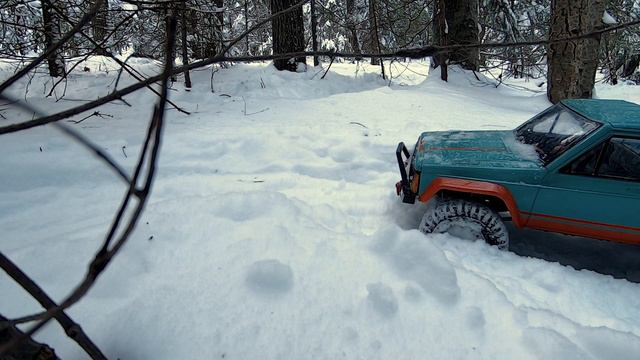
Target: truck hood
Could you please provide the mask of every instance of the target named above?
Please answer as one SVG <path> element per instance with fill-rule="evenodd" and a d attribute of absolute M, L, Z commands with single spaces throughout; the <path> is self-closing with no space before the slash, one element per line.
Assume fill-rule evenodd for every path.
<path fill-rule="evenodd" d="M 426 132 L 421 135 L 416 145 L 415 156 L 415 166 L 418 170 L 425 166 L 468 167 L 497 168 L 510 168 L 529 169 L 538 168 L 542 166 L 534 147 L 518 142 L 515 138 L 512 131 L 448 131 L 444 132 Z"/>

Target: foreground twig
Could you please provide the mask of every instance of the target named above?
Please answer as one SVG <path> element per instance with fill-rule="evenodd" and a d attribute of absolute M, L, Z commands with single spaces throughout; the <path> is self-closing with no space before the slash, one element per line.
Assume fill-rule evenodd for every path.
<path fill-rule="evenodd" d="M 0 355 L 30 336 L 41 328 L 50 320 L 81 299 L 89 290 L 114 257 L 128 240 L 135 227 L 146 204 L 154 178 L 161 140 L 168 89 L 168 80 L 172 71 L 172 62 L 170 58 L 175 41 L 174 37 L 169 37 L 166 50 L 165 68 L 162 74 L 163 76 L 161 96 L 155 107 L 145 141 L 141 151 L 137 165 L 125 196 L 102 246 L 89 265 L 87 273 L 78 286 L 58 305 L 48 309 L 39 316 L 40 320 L 37 324 L 28 329 L 24 334 L 17 336 L 9 342 L 0 347 Z M 176 22 L 175 17 L 171 16 L 167 21 L 167 34 L 175 34 Z M 129 204 L 134 197 L 138 199 L 137 203 L 130 212 L 126 212 Z M 142 187 L 138 188 L 138 181 L 142 181 Z M 125 214 L 129 214 L 128 220 L 124 221 Z"/>
<path fill-rule="evenodd" d="M 405 49 L 390 53 L 358 54 L 321 51 L 255 56 L 230 57 L 226 55 L 229 50 L 250 33 L 274 18 L 304 5 L 309 0 L 302 0 L 290 8 L 265 18 L 233 40 L 216 56 L 173 69 L 171 56 L 175 42 L 174 36 L 168 36 L 164 69 L 162 73 L 145 79 L 133 76 L 140 81 L 101 98 L 61 112 L 46 116 L 37 112 L 23 101 L 16 104 L 37 113 L 39 118 L 24 122 L 0 127 L 0 135 L 56 122 L 98 107 L 114 100 L 124 101 L 123 97 L 139 89 L 160 82 L 159 100 L 155 107 L 134 173 L 130 177 L 106 154 L 70 127 L 59 124 L 55 126 L 75 140 L 85 145 L 117 172 L 129 185 L 126 193 L 99 250 L 90 263 L 84 278 L 60 304 L 50 303 L 45 312 L 19 319 L 39 322 L 26 332 L 0 347 L 1 354 L 30 336 L 52 319 L 57 319 L 64 314 L 64 310 L 80 300 L 88 292 L 122 247 L 127 242 L 137 223 L 148 199 L 155 174 L 164 120 L 164 110 L 168 100 L 168 81 L 171 76 L 189 70 L 217 63 L 270 60 L 308 56 L 351 57 L 363 57 L 394 58 L 398 57 L 419 58 L 466 48 L 501 48 L 522 46 L 543 45 L 578 40 L 640 24 L 640 20 L 609 27 L 590 33 L 562 39 L 509 43 L 495 43 L 437 46 L 428 46 L 411 49 Z M 58 50 L 75 34 L 79 32 L 86 37 L 80 30 L 93 17 L 102 0 L 95 2 L 90 11 L 57 43 L 16 74 L 0 85 L 0 99 L 14 101 L 2 92 L 21 77 L 37 67 L 48 55 Z M 166 34 L 176 34 L 176 19 L 172 16 L 168 22 Z M 32 287 L 26 281 L 18 282 L 24 287 Z M 130 71 L 129 66 L 121 64 L 124 70 Z M 137 1 L 151 4 L 156 2 Z M 365 127 L 362 123 L 352 123 Z"/>
<path fill-rule="evenodd" d="M 102 113 L 98 111 L 96 111 L 91 114 L 79 120 L 69 120 L 69 122 L 71 122 L 75 124 L 78 124 L 84 121 L 89 118 L 94 116 L 99 117 L 104 119 L 106 117 L 113 118 L 113 116 L 111 115 Z"/>
<path fill-rule="evenodd" d="M 57 307 L 57 304 L 27 275 L 22 271 L 9 259 L 0 251 L 0 267 L 36 300 L 44 308 L 48 310 Z M 72 320 L 66 313 L 61 311 L 55 317 L 56 320 L 64 330 L 67 335 L 72 339 L 93 359 L 106 359 L 98 347 L 92 342 L 79 325 Z"/>
<path fill-rule="evenodd" d="M 110 156 L 99 147 L 92 143 L 85 137 L 75 130 L 62 124 L 54 123 L 55 127 L 84 146 L 105 163 L 123 179 L 127 183 L 131 182 L 127 174 Z M 45 116 L 42 112 L 27 104 L 16 100 L 15 105 L 38 116 Z M 5 98 L 4 95 L 0 94 L 0 99 Z"/>
<path fill-rule="evenodd" d="M 1 356 L 0 359 L 5 360 L 38 359 L 36 360 L 59 360 L 54 350 L 49 347 L 48 345 L 39 343 L 31 338 L 27 338 L 17 346 L 15 348 Z M 5 343 L 17 337 L 22 336 L 22 332 L 10 321 L 0 314 L 0 345 Z"/>
<path fill-rule="evenodd" d="M 329 65 L 324 73 L 321 78 L 322 79 L 324 79 L 329 71 L 334 61 L 335 57 L 331 57 L 331 60 Z"/>

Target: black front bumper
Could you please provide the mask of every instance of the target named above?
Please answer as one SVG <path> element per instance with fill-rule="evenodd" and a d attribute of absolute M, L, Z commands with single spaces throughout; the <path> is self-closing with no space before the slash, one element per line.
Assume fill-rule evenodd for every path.
<path fill-rule="evenodd" d="M 401 196 L 403 203 L 415 204 L 416 194 L 411 189 L 410 178 L 414 176 L 414 170 L 412 166 L 412 156 L 403 142 L 399 142 L 396 152 L 396 156 L 401 176 L 401 181 L 396 184 L 396 192 L 398 196 Z M 403 158 L 403 154 L 406 159 Z"/>

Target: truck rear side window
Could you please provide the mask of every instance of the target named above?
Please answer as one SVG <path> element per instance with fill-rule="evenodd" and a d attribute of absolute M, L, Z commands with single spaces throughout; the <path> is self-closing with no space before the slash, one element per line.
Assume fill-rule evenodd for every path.
<path fill-rule="evenodd" d="M 617 178 L 629 180 L 640 181 L 640 140 L 628 138 L 612 138 L 607 145 L 604 151 L 602 162 L 597 171 L 598 176 Z"/>
<path fill-rule="evenodd" d="M 578 175 L 594 176 L 608 178 L 636 181 L 640 181 L 640 139 L 627 138 L 621 137 L 614 137 L 590 150 L 585 153 L 562 170 L 563 173 Z"/>

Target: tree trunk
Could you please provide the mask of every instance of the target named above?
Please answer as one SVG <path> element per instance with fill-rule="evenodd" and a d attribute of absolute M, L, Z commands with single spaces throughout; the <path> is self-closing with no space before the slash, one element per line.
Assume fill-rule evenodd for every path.
<path fill-rule="evenodd" d="M 273 53 L 276 55 L 281 54 L 304 51 L 305 47 L 304 34 L 304 21 L 302 7 L 298 8 L 280 16 L 276 17 L 272 20 Z M 286 59 L 278 59 L 274 60 L 275 67 L 279 70 L 300 71 L 299 65 L 303 65 L 306 70 L 306 58 L 302 57 Z M 297 0 L 271 0 L 271 10 L 272 14 L 285 10 L 296 4 Z"/>
<path fill-rule="evenodd" d="M 478 11 L 479 7 L 478 0 L 445 0 L 445 13 L 448 44 L 454 45 L 461 44 L 476 44 L 479 40 L 478 17 Z M 448 54 L 449 63 L 458 64 L 464 69 L 477 71 L 479 66 L 479 48 L 462 49 L 451 52 Z"/>
<path fill-rule="evenodd" d="M 475 44 L 479 42 L 478 16 L 479 0 L 436 0 L 434 3 L 434 14 L 435 18 L 433 22 L 434 34 L 435 42 L 441 46 L 463 44 Z M 447 66 L 450 64 L 458 64 L 463 68 L 469 70 L 477 71 L 479 67 L 479 48 L 472 49 L 461 49 L 445 53 L 439 54 L 433 57 L 435 67 L 440 66 L 441 70 L 441 78 L 444 82 L 448 80 L 448 71 Z"/>
<path fill-rule="evenodd" d="M 435 43 L 440 46 L 446 46 L 448 43 L 448 32 L 446 18 L 446 5 L 445 0 L 435 0 L 433 4 L 434 8 L 434 20 L 433 22 L 434 38 Z M 444 53 L 439 53 L 432 57 L 432 67 L 434 68 L 440 67 L 441 81 L 448 81 L 448 74 L 447 55 Z"/>
<path fill-rule="evenodd" d="M 93 38 L 97 43 L 102 45 L 102 48 L 96 49 L 96 54 L 101 55 L 106 55 L 107 44 L 103 44 L 106 38 L 108 31 L 108 13 L 109 9 L 108 4 L 108 0 L 104 0 L 100 7 L 100 8 L 94 17 L 91 22 L 91 26 L 93 34 Z"/>
<path fill-rule="evenodd" d="M 51 0 L 50 2 L 55 6 L 52 10 L 52 13 L 55 17 L 54 24 L 58 32 L 58 38 L 62 37 L 66 30 L 70 29 L 73 25 L 68 24 L 64 19 L 65 18 L 78 21 L 78 15 L 76 12 L 84 13 L 88 11 L 90 7 L 90 3 L 83 2 L 74 10 L 71 6 L 63 0 Z M 83 43 L 83 38 L 78 34 L 74 34 L 66 43 L 63 48 L 63 53 L 71 57 L 76 57 L 80 56 Z"/>
<path fill-rule="evenodd" d="M 53 9 L 53 6 L 58 5 L 56 0 L 41 0 L 42 15 L 45 39 L 45 45 L 47 49 L 53 46 L 61 37 L 61 32 L 60 25 L 63 21 Z M 65 76 L 65 64 L 62 47 L 47 57 L 47 60 L 50 76 L 55 77 Z"/>
<path fill-rule="evenodd" d="M 550 101 L 556 103 L 563 99 L 570 98 L 591 98 L 595 81 L 595 76 L 598 63 L 600 36 L 594 36 L 583 39 L 556 43 L 549 46 L 548 57 L 547 94 Z M 554 40 L 589 33 L 603 26 L 602 17 L 605 6 L 605 0 L 552 0 L 551 7 L 551 14 L 550 39 Z"/>
<path fill-rule="evenodd" d="M 346 26 L 348 30 L 349 34 L 349 40 L 351 47 L 353 53 L 357 54 L 361 54 L 361 48 L 359 42 L 356 26 L 355 11 L 355 0 L 346 0 Z M 357 59 L 359 60 L 359 56 Z"/>
<path fill-rule="evenodd" d="M 244 0 L 243 7 L 244 7 L 243 11 L 244 15 L 245 27 L 245 32 L 248 32 L 249 28 L 248 11 L 248 6 L 247 1 L 249 0 Z M 246 55 L 251 57 L 251 53 L 249 41 L 249 36 L 248 33 L 246 37 L 245 35 Z"/>
<path fill-rule="evenodd" d="M 224 47 L 223 39 L 224 23 L 224 0 L 215 0 L 214 2 L 216 6 L 217 10 L 215 17 L 216 21 L 215 26 L 216 24 L 216 33 L 215 44 L 212 46 L 215 50 L 214 56 L 221 52 Z"/>
<path fill-rule="evenodd" d="M 207 3 L 206 12 L 189 11 L 187 25 L 188 23 L 187 31 L 190 35 L 187 40 L 188 47 L 193 58 L 198 59 L 203 59 L 216 56 L 223 48 L 224 4 L 224 0 L 216 0 Z M 246 22 L 244 26 L 249 26 Z"/>
<path fill-rule="evenodd" d="M 315 53 L 318 51 L 317 26 L 317 20 L 316 7 L 315 0 L 311 0 L 310 5 L 311 3 L 311 25 L 312 45 L 312 49 Z M 314 66 L 319 66 L 319 57 L 314 55 L 313 60 Z"/>
<path fill-rule="evenodd" d="M 181 8 L 181 17 L 180 21 L 181 25 L 181 52 L 183 65 L 186 66 L 189 64 L 188 57 L 188 51 L 187 40 L 188 36 L 187 31 L 187 20 L 188 18 L 187 13 L 188 11 L 186 7 Z M 190 91 L 192 86 L 189 69 L 184 70 L 185 85 L 186 91 Z"/>
<path fill-rule="evenodd" d="M 17 25 L 15 28 L 16 37 L 22 41 L 26 41 L 28 38 L 27 32 L 23 26 L 27 24 L 28 19 L 25 19 L 21 13 L 21 11 L 17 11 L 15 6 L 13 6 L 8 9 L 13 16 Z M 25 55 L 28 53 L 28 49 L 25 45 L 21 45 L 17 47 L 17 54 L 21 55 Z"/>
<path fill-rule="evenodd" d="M 375 12 L 375 5 L 374 0 L 369 0 L 369 9 L 368 13 L 369 27 L 369 47 L 371 52 L 374 53 L 378 52 L 379 48 L 378 39 L 378 33 L 376 17 Z M 376 57 L 371 57 L 371 65 L 380 65 L 380 59 Z"/>
<path fill-rule="evenodd" d="M 630 77 L 636 70 L 640 64 L 640 54 L 634 54 L 625 62 L 623 70 L 620 77 L 625 78 Z"/>
<path fill-rule="evenodd" d="M 177 25 L 174 33 L 170 32 L 170 22 L 172 17 L 176 15 L 179 10 L 177 8 L 177 3 L 173 3 L 165 9 L 163 13 L 164 15 L 162 18 L 164 23 L 163 30 L 163 35 L 164 39 L 162 56 L 166 59 L 168 57 L 171 61 L 174 68 L 175 64 L 177 49 L 177 45 L 170 48 L 167 46 L 172 38 L 176 43 L 178 38 Z M 175 73 L 170 75 L 170 79 L 171 83 L 177 82 L 177 76 Z M 170 53 L 166 54 L 168 50 Z"/>

